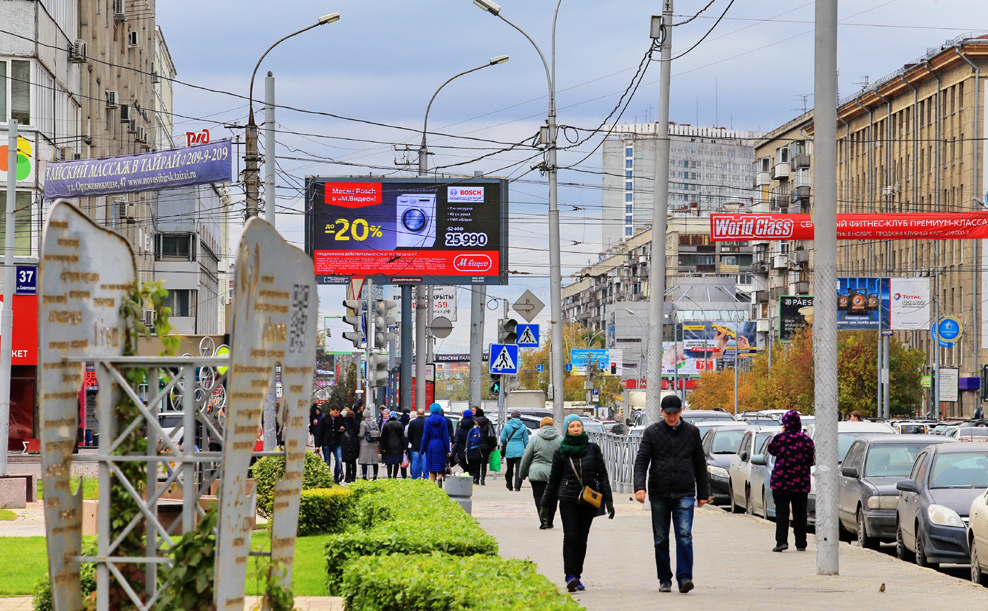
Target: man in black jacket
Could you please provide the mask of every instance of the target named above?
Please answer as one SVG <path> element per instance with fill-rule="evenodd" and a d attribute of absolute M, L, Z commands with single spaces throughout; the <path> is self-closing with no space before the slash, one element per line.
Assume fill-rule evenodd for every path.
<path fill-rule="evenodd" d="M 407 440 L 412 479 L 423 479 L 421 448 L 421 443 L 424 432 L 426 419 L 425 414 L 425 410 L 419 408 L 416 413 L 417 415 L 415 419 L 410 420 L 405 430 L 405 436 Z"/>
<path fill-rule="evenodd" d="M 321 447 L 326 465 L 334 467 L 334 479 L 336 483 L 340 482 L 343 476 L 342 459 L 342 437 L 345 431 L 343 420 L 337 407 L 333 405 L 328 413 L 322 416 L 316 430 L 315 443 L 317 447 Z M 331 457 L 335 457 L 335 466 L 331 462 Z"/>
<path fill-rule="evenodd" d="M 646 499 L 646 475 L 648 496 L 651 505 L 652 523 L 657 571 L 661 592 L 670 592 L 672 576 L 669 553 L 670 516 L 673 520 L 677 555 L 676 576 L 680 592 L 685 594 L 693 589 L 692 574 L 693 559 L 692 528 L 694 506 L 703 507 L 709 496 L 706 464 L 698 428 L 681 419 L 681 401 L 678 396 L 668 395 L 661 400 L 663 421 L 651 425 L 644 431 L 634 467 L 635 498 L 642 504 Z"/>

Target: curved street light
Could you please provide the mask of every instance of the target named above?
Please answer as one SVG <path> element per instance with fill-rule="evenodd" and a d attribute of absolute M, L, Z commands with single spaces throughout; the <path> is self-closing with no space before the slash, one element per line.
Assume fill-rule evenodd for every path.
<path fill-rule="evenodd" d="M 551 342 L 552 357 L 550 378 L 554 389 L 561 389 L 553 394 L 553 416 L 560 431 L 562 431 L 563 412 L 564 403 L 562 390 L 563 380 L 563 356 L 562 352 L 563 330 L 561 261 L 560 244 L 560 230 L 558 204 L 557 158 L 557 137 L 555 91 L 555 33 L 559 10 L 562 0 L 557 1 L 553 18 L 551 50 L 552 64 L 551 68 L 540 48 L 525 31 L 501 15 L 501 7 L 491 0 L 473 0 L 474 4 L 508 24 L 528 39 L 538 53 L 545 69 L 549 93 L 549 103 L 546 130 L 542 139 L 546 146 L 547 159 L 546 163 L 549 185 L 549 240 L 550 274 Z"/>

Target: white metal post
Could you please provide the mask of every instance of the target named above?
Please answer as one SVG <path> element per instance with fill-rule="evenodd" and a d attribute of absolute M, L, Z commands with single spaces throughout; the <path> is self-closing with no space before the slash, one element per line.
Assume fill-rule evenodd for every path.
<path fill-rule="evenodd" d="M 5 222 L 3 304 L 0 320 L 0 475 L 7 475 L 9 436 L 12 346 L 13 295 L 15 286 L 14 250 L 16 197 L 18 122 L 12 119 L 8 125 L 8 153 Z"/>
<path fill-rule="evenodd" d="M 420 285 L 415 288 L 416 298 L 415 329 L 415 409 L 426 409 L 426 362 L 427 358 L 426 349 L 426 313 L 427 307 L 424 286 Z"/>
<path fill-rule="evenodd" d="M 469 394 L 470 407 L 481 405 L 482 391 L 483 344 L 485 316 L 486 285 L 470 287 L 471 295 L 471 324 L 469 373 L 470 377 Z"/>
<path fill-rule="evenodd" d="M 370 356 L 375 347 L 376 319 L 376 315 L 373 296 L 373 278 L 368 278 L 364 281 L 367 293 L 366 306 L 366 356 L 364 392 L 365 405 L 365 409 L 370 409 L 376 419 L 377 411 L 374 393 L 376 388 L 370 384 L 371 372 L 371 361 Z"/>

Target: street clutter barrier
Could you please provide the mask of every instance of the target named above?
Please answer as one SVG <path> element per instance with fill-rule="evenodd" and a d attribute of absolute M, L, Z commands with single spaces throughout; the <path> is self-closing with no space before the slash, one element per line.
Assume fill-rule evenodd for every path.
<path fill-rule="evenodd" d="M 634 464 L 641 438 L 640 436 L 618 435 L 608 433 L 588 432 L 591 441 L 600 446 L 603 454 L 612 489 L 620 493 L 634 492 Z"/>
<path fill-rule="evenodd" d="M 559 592 L 546 577 L 538 573 L 534 562 L 486 556 L 458 557 L 436 552 L 432 554 L 365 556 L 348 563 L 343 581 L 347 611 L 366 611 L 398 608 L 425 611 L 444 611 L 452 609 L 495 610 L 518 609 L 548 611 L 577 611 L 582 608 L 577 602 Z"/>
<path fill-rule="evenodd" d="M 463 510 L 468 514 L 472 514 L 472 508 L 473 478 L 469 474 L 449 477 L 444 480 L 444 488 L 448 496 L 453 500 L 459 503 Z"/>

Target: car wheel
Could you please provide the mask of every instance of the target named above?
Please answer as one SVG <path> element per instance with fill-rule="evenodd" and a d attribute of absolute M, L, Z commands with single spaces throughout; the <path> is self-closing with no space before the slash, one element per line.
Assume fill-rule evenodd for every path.
<path fill-rule="evenodd" d="M 929 568 L 936 570 L 939 566 L 938 563 L 929 562 L 924 550 L 922 533 L 920 532 L 918 523 L 916 528 L 915 555 L 915 563 L 917 566 Z"/>
<path fill-rule="evenodd" d="M 988 587 L 988 576 L 986 576 L 982 570 L 974 541 L 972 540 L 970 544 L 971 579 L 973 583 Z"/>
<path fill-rule="evenodd" d="M 866 531 L 866 527 L 863 516 L 863 512 L 859 509 L 856 515 L 856 533 L 859 546 L 864 549 L 879 549 L 879 539 L 868 536 Z"/>
<path fill-rule="evenodd" d="M 905 545 L 901 528 L 901 524 L 897 520 L 896 533 L 896 555 L 900 560 L 907 561 L 912 559 L 911 553 Z"/>
<path fill-rule="evenodd" d="M 745 513 L 748 515 L 754 515 L 754 507 L 751 499 L 750 490 L 746 488 L 745 501 Z"/>

